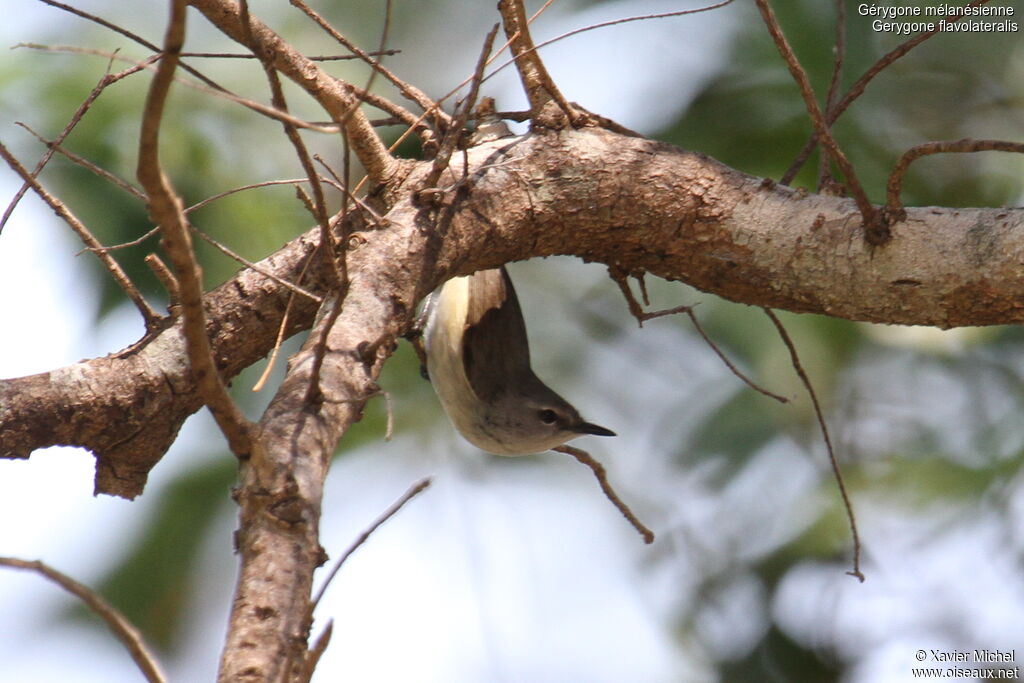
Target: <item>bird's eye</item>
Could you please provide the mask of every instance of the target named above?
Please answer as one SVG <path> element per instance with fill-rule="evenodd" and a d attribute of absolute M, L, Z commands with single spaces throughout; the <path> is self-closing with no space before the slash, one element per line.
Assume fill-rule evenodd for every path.
<path fill-rule="evenodd" d="M 541 421 L 545 424 L 550 425 L 555 424 L 557 420 L 557 415 L 554 410 L 548 409 L 543 409 L 538 412 L 538 416 Z"/>

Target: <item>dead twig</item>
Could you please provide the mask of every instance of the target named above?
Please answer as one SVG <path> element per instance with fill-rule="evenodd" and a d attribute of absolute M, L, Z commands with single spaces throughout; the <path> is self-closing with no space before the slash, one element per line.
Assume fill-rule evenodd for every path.
<path fill-rule="evenodd" d="M 198 52 L 182 52 L 181 58 L 204 58 L 227 59 L 255 59 L 258 57 L 251 53 L 220 53 Z M 309 60 L 317 62 L 354 60 L 361 59 L 359 55 L 349 54 L 351 55 L 331 55 L 309 56 Z M 401 53 L 401 49 L 388 49 L 390 50 L 368 52 L 367 54 L 374 57 L 383 56 L 393 56 Z"/>
<path fill-rule="evenodd" d="M 36 178 L 52 157 L 55 151 L 64 151 L 60 146 L 106 87 L 145 68 L 141 65 L 135 65 L 116 74 L 109 74 L 109 65 L 107 71 L 83 102 L 79 106 L 59 135 L 52 141 L 47 141 L 48 149 L 40 159 L 31 173 L 31 177 Z M 16 193 L 0 218 L 0 234 L 2 234 L 4 227 L 18 204 L 30 186 L 26 180 Z M 33 131 L 23 124 L 19 123 L 35 135 Z"/>
<path fill-rule="evenodd" d="M 475 106 L 487 61 L 493 47 L 493 42 L 499 28 L 499 24 L 495 24 L 489 32 L 486 37 L 474 71 L 469 94 L 463 102 L 451 126 L 448 130 L 443 139 L 437 154 L 433 160 L 431 170 L 423 181 L 423 188 L 431 190 L 436 188 L 442 174 L 448 167 L 453 153 L 462 138 L 464 129 Z"/>
<path fill-rule="evenodd" d="M 842 80 L 846 45 L 846 17 L 845 0 L 835 0 L 836 15 L 835 36 L 835 42 L 833 48 L 833 68 L 825 102 L 825 117 L 829 124 L 834 121 L 833 115 L 839 95 L 839 87 Z M 823 187 L 830 184 L 831 174 L 829 168 L 827 155 L 820 155 L 817 187 L 820 192 Z"/>
<path fill-rule="evenodd" d="M 958 22 L 967 15 L 954 12 L 941 20 L 933 30 L 923 32 L 902 43 L 878 59 L 851 87 L 839 102 L 832 106 L 827 116 L 828 125 L 833 124 L 864 91 L 869 83 L 886 68 L 910 52 L 913 48 L 932 37 L 942 32 L 946 24 Z M 819 138 L 816 130 L 811 135 L 791 165 L 778 182 L 784 185 L 789 185 L 800 170 L 818 143 Z M 964 7 L 974 7 L 986 4 L 992 0 L 973 0 Z"/>
<path fill-rule="evenodd" d="M 321 133 L 334 134 L 338 132 L 338 123 L 321 124 L 302 120 L 258 102 L 238 96 L 219 86 L 206 86 L 181 77 L 175 76 L 174 81 L 201 92 L 213 95 L 241 105 L 255 112 L 276 120 L 289 122 L 297 127 Z M 33 43 L 20 43 L 15 46 L 44 51 L 91 55 L 113 59 L 156 71 L 153 62 L 158 60 L 159 56 L 140 62 L 123 57 L 108 51 L 64 45 L 44 45 Z"/>
<path fill-rule="evenodd" d="M 103 620 L 111 631 L 124 645 L 138 668 L 150 683 L 165 683 L 167 679 L 154 655 L 137 628 L 120 612 L 103 598 L 99 593 L 40 561 L 31 561 L 9 557 L 0 557 L 0 566 L 30 571 L 34 572 L 46 578 L 81 600 L 89 609 Z"/>
<path fill-rule="evenodd" d="M 431 112 L 442 128 L 446 129 L 450 121 L 448 116 L 439 108 L 435 102 L 419 89 L 403 80 L 386 68 L 377 60 L 357 46 L 333 27 L 319 14 L 311 8 L 302 0 L 290 0 L 291 4 L 307 15 L 335 40 L 356 55 L 365 62 L 375 71 L 390 81 L 399 91 L 402 95 L 422 108 L 426 112 Z"/>
<path fill-rule="evenodd" d="M 86 169 L 141 201 L 146 201 L 145 193 L 113 173 L 102 168 L 81 156 L 65 148 L 56 140 L 48 140 L 23 122 L 16 122 L 16 125 L 20 126 L 47 146 L 50 154 L 55 150 L 74 163 Z M 37 176 L 38 172 L 32 174 Z M 47 160 L 51 157 L 47 156 Z"/>
<path fill-rule="evenodd" d="M 530 104 L 532 118 L 536 120 L 548 102 L 555 101 L 571 124 L 575 124 L 582 117 L 569 103 L 555 84 L 543 63 L 530 35 L 529 26 L 524 5 L 522 0 L 499 0 L 498 8 L 522 84 Z"/>
<path fill-rule="evenodd" d="M 567 454 L 573 457 L 578 461 L 591 469 L 598 481 L 603 492 L 608 499 L 642 537 L 645 544 L 651 544 L 655 539 L 655 534 L 643 524 L 631 509 L 618 495 L 609 483 L 605 468 L 586 451 L 566 445 L 560 445 L 551 450 Z"/>
<path fill-rule="evenodd" d="M 177 280 L 174 275 L 164 262 L 154 253 L 150 253 L 144 257 L 144 261 L 164 287 L 168 294 L 168 311 L 180 305 L 180 294 Z"/>
<path fill-rule="evenodd" d="M 184 40 L 186 0 L 172 0 L 170 15 L 164 43 L 164 57 L 160 62 L 146 98 L 141 127 L 137 176 L 149 198 L 147 207 L 153 222 L 160 226 L 164 244 L 173 267 L 178 284 L 187 350 L 197 388 L 225 436 L 233 453 L 240 457 L 248 457 L 251 451 L 251 426 L 231 398 L 215 364 L 206 328 L 201 270 L 193 253 L 188 222 L 182 202 L 161 168 L 159 153 L 159 136 L 164 108 Z"/>
<path fill-rule="evenodd" d="M 772 322 L 790 354 L 792 365 L 808 392 L 827 450 L 831 467 L 847 514 L 853 542 L 853 569 L 847 573 L 862 582 L 866 579 L 860 569 L 861 543 L 855 515 L 842 473 L 816 393 L 810 380 L 802 366 L 796 347 L 782 323 L 771 309 L 762 309 Z"/>
<path fill-rule="evenodd" d="M 893 220 L 904 220 L 906 213 L 900 200 L 903 178 L 911 163 L 923 156 L 942 153 L 971 153 L 985 151 L 998 151 L 1024 153 L 1024 144 L 1000 140 L 963 138 L 955 141 L 936 141 L 925 143 L 912 147 L 904 153 L 892 169 L 887 185 L 887 202 L 886 211 Z"/>
<path fill-rule="evenodd" d="M 310 604 L 309 613 L 311 615 L 323 597 L 328 587 L 349 557 L 365 543 L 377 529 L 399 512 L 407 503 L 431 485 L 432 479 L 428 477 L 419 481 L 412 486 L 398 499 L 391 505 L 365 529 L 341 555 L 330 571 Z"/>
<path fill-rule="evenodd" d="M 847 188 L 852 195 L 862 216 L 866 239 L 869 244 L 877 246 L 885 243 L 891 239 L 891 233 L 882 213 L 875 208 L 868 198 L 851 164 L 836 142 L 818 104 L 808 77 L 784 35 L 776 17 L 767 0 L 755 0 L 762 17 L 776 46 L 788 67 L 801 92 L 809 116 L 815 131 L 833 161 L 843 174 Z"/>
<path fill-rule="evenodd" d="M 103 250 L 103 245 L 93 236 L 91 232 L 70 210 L 61 200 L 47 191 L 29 172 L 4 145 L 0 142 L 0 155 L 7 163 L 23 180 L 79 237 L 97 256 L 117 283 L 136 306 L 143 318 L 147 330 L 155 330 L 161 318 L 149 305 L 119 264 Z"/>
<path fill-rule="evenodd" d="M 626 301 L 631 314 L 636 318 L 640 327 L 648 320 L 682 313 L 687 315 L 696 330 L 705 342 L 733 374 L 752 389 L 766 396 L 782 403 L 788 403 L 789 399 L 760 386 L 736 367 L 716 343 L 710 338 L 697 318 L 692 306 L 681 306 L 657 311 L 645 312 L 630 289 L 624 273 L 609 269 L 610 275 L 619 287 Z M 642 293 L 645 303 L 649 305 L 646 289 L 642 286 Z"/>
<path fill-rule="evenodd" d="M 308 683 L 310 682 L 322 656 L 326 650 L 330 642 L 333 632 L 333 620 L 328 620 L 320 634 L 316 639 L 312 647 L 307 651 L 302 664 L 303 669 L 300 680 L 303 683 Z"/>

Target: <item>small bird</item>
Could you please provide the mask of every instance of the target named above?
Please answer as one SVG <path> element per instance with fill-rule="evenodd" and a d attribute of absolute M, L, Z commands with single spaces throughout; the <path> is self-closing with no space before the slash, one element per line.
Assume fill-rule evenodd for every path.
<path fill-rule="evenodd" d="M 428 304 L 425 343 L 429 378 L 450 420 L 468 441 L 489 453 L 512 456 L 543 452 L 582 435 L 615 436 L 615 432 L 583 420 L 577 410 L 540 380 L 531 369 L 526 327 L 513 285 L 505 267 L 451 279 L 443 285 Z"/>

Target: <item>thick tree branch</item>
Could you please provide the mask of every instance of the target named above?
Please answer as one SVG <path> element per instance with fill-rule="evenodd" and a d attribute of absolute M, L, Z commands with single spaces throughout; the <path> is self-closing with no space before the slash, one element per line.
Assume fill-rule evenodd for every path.
<path fill-rule="evenodd" d="M 907 208 L 907 219 L 893 226 L 893 240 L 882 248 L 870 248 L 859 235 L 860 215 L 852 200 L 796 192 L 738 172 L 708 158 L 656 142 L 589 128 L 500 140 L 469 150 L 470 180 L 460 183 L 436 216 L 412 206 L 408 198 L 430 166 L 426 161 L 386 191 L 388 228 L 375 230 L 352 222 L 346 229 L 360 245 L 347 255 L 356 272 L 377 270 L 381 311 L 408 317 L 419 298 L 447 277 L 535 256 L 566 254 L 681 281 L 741 303 L 876 322 L 946 327 L 1024 323 L 1024 271 L 1024 211 L 1014 209 Z M 188 375 L 179 323 L 119 353 L 39 375 L 0 382 L 0 456 L 25 458 L 35 449 L 57 444 L 82 445 L 98 454 L 97 491 L 132 496 L 140 492 L 148 472 L 173 439 L 182 421 L 201 406 Z M 215 363 L 227 379 L 271 350 L 290 291 L 261 275 L 247 270 L 204 297 Z M 316 242 L 314 230 L 260 263 L 260 267 L 294 282 Z M 314 308 L 304 297 L 298 297 L 289 334 L 309 326 Z M 360 340 L 373 344 L 397 324 L 378 321 L 364 330 Z M 312 267 L 313 280 L 302 285 L 319 296 L 328 293 L 319 267 Z"/>

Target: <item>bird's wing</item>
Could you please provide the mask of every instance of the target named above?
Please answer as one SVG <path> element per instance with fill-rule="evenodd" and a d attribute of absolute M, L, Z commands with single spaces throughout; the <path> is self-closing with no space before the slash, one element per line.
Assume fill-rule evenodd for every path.
<path fill-rule="evenodd" d="M 466 375 L 475 393 L 484 401 L 514 388 L 519 380 L 532 375 L 526 328 L 513 284 L 505 268 L 479 271 L 469 277 L 466 328 L 463 339 L 463 359 Z"/>

